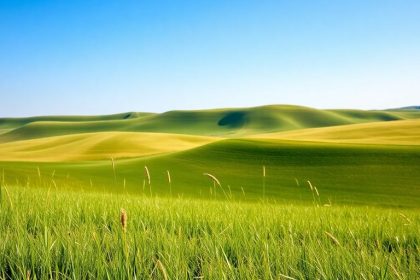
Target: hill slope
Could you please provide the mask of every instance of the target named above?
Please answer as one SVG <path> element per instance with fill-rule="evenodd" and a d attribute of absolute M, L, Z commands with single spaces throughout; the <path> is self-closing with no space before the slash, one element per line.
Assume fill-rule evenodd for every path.
<path fill-rule="evenodd" d="M 0 161 L 34 161 L 41 162 L 50 161 L 54 162 L 65 161 L 98 160 L 103 159 L 147 156 L 184 150 L 193 148 L 217 140 L 217 138 L 176 134 L 144 133 L 131 132 L 100 132 L 96 133 L 75 134 L 17 141 L 0 144 Z"/>
<path fill-rule="evenodd" d="M 140 118 L 145 116 L 154 115 L 153 113 L 125 112 L 127 113 L 123 113 L 108 115 L 96 115 L 86 116 L 38 116 L 34 117 L 14 118 L 0 118 L 0 128 L 4 129 L 7 128 L 14 128 L 22 126 L 30 123 L 46 121 L 55 122 L 83 122 L 102 121 L 119 120 L 136 118 Z"/>
<path fill-rule="evenodd" d="M 420 120 L 399 120 L 401 121 L 380 122 L 368 123 L 329 127 L 306 129 L 276 133 L 261 134 L 253 136 L 255 138 L 289 140 L 307 141 L 324 142 L 347 143 L 381 144 L 400 145 L 420 145 Z"/>
<path fill-rule="evenodd" d="M 80 117 L 42 117 L 26 119 L 0 119 L 0 128 L 3 132 L 0 136 L 0 142 L 72 134 L 111 131 L 152 132 L 233 137 L 272 132 L 286 131 L 307 128 L 324 127 L 367 122 L 387 121 L 420 118 L 420 112 L 343 110 L 321 110 L 305 107 L 286 105 L 273 105 L 249 108 L 223 109 L 188 111 L 172 111 L 160 114 L 127 113 L 118 115 L 90 117 L 85 121 Z"/>
<path fill-rule="evenodd" d="M 4 170 L 5 183 L 32 186 L 52 186 L 52 179 L 61 188 L 81 189 L 99 191 L 141 193 L 150 194 L 150 189 L 154 194 L 184 196 L 221 199 L 232 196 L 236 199 L 254 200 L 263 199 L 263 186 L 268 199 L 292 203 L 310 203 L 315 200 L 307 182 L 309 179 L 320 193 L 321 204 L 358 204 L 409 207 L 418 207 L 420 203 L 420 146 L 410 146 L 367 145 L 280 141 L 276 140 L 238 140 L 230 139 L 216 142 L 179 152 L 148 157 L 115 160 L 115 178 L 110 160 L 77 162 L 0 162 L 0 170 Z M 217 177 L 222 184 L 214 190 L 213 182 L 202 173 L 209 173 Z M 151 187 L 147 182 L 143 167 L 147 165 L 151 176 Z M 172 184 L 168 184 L 167 169 L 171 172 Z M 263 165 L 266 170 L 266 178 L 263 177 Z"/>

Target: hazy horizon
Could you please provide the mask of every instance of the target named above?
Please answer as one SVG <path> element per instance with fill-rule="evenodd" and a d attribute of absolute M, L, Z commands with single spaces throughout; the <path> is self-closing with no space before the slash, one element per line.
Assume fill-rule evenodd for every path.
<path fill-rule="evenodd" d="M 302 105 L 296 104 L 259 104 L 261 105 L 249 106 L 236 106 L 224 107 L 192 108 L 194 109 L 186 108 L 177 108 L 161 111 L 142 111 L 134 110 L 128 111 L 108 112 L 93 114 L 89 113 L 81 114 L 52 114 L 30 115 L 26 115 L 4 116 L 0 115 L 0 118 L 22 118 L 31 117 L 54 116 L 84 116 L 107 115 L 122 114 L 131 112 L 138 113 L 147 113 L 158 114 L 167 112 L 172 111 L 192 111 L 226 109 L 242 109 L 258 107 L 273 106 L 289 106 L 306 107 L 321 110 L 347 110 L 345 109 L 354 110 L 379 111 L 383 110 L 387 110 L 398 109 L 406 107 L 419 106 L 419 105 L 412 104 L 407 106 L 387 108 L 371 108 L 363 109 L 359 108 L 341 107 L 334 108 L 332 107 L 326 108 L 322 108 Z"/>
<path fill-rule="evenodd" d="M 18 117 L 48 115 L 98 115 L 133 111 L 140 112 L 163 112 L 171 110 L 189 110 L 234 107 L 251 107 L 275 104 L 289 104 L 325 109 L 385 109 L 419 105 L 420 95 L 420 1 L 354 1 L 348 2 L 308 1 L 103 1 L 16 1 L 0 3 L 0 117 Z"/>

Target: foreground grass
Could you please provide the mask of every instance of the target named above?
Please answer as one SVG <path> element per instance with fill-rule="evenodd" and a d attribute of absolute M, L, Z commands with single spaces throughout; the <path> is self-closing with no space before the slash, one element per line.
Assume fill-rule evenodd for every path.
<path fill-rule="evenodd" d="M 0 209 L 0 279 L 9 279 L 183 279 L 415 279 L 420 276 L 419 232 L 420 212 L 414 208 L 403 210 L 345 206 L 319 207 L 312 205 L 294 205 L 201 200 L 89 193 L 10 187 L 6 190 L 3 186 Z M 127 228 L 125 234 L 120 221 L 120 208 L 125 208 L 128 218 Z"/>

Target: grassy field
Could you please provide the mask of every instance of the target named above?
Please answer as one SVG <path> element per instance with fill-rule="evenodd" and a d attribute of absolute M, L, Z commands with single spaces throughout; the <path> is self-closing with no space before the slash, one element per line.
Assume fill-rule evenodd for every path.
<path fill-rule="evenodd" d="M 5 279 L 267 279 L 416 279 L 419 275 L 420 251 L 419 246 L 420 216 L 417 210 L 399 210 L 367 207 L 343 206 L 319 207 L 315 205 L 271 204 L 262 202 L 256 203 L 245 203 L 234 200 L 216 201 L 192 199 L 174 199 L 122 194 L 117 195 L 9 187 L 3 188 L 0 209 L 0 278 Z M 121 208 L 125 210 L 127 219 L 121 223 Z"/>
<path fill-rule="evenodd" d="M 69 278 L 74 279 L 373 279 L 415 279 L 419 277 L 420 163 L 420 110 L 367 111 L 353 110 L 320 110 L 299 106 L 277 105 L 251 108 L 192 111 L 173 111 L 160 114 L 146 113 L 127 113 L 104 116 L 61 116 L 0 119 L 0 179 L 1 193 L 0 238 L 6 241 L 0 244 L 0 279 L 31 279 Z M 126 209 L 128 224 L 125 234 L 120 222 L 120 208 Z"/>
<path fill-rule="evenodd" d="M 226 198 L 225 193 L 238 199 L 251 200 L 260 200 L 263 196 L 263 187 L 268 198 L 274 201 L 304 203 L 313 200 L 306 181 L 311 181 L 319 190 L 322 200 L 326 203 L 378 205 L 398 207 L 415 207 L 420 205 L 420 171 L 420 147 L 415 145 L 398 146 L 390 145 L 373 145 L 296 142 L 273 140 L 230 139 L 220 141 L 183 151 L 155 156 L 114 160 L 114 169 L 110 159 L 94 161 L 42 162 L 0 162 L 0 168 L 4 173 L 6 183 L 12 185 L 38 186 L 56 184 L 70 188 L 118 193 L 124 191 L 134 194 L 150 193 L 162 195 L 168 195 L 170 187 L 174 196 L 181 196 L 205 198 L 209 197 Z M 217 177 L 221 184 L 214 195 L 213 184 L 203 173 L 209 173 Z M 146 184 L 145 166 L 148 167 L 151 178 L 151 189 Z M 168 184 L 167 171 L 171 174 L 171 185 Z M 263 165 L 267 175 L 263 178 Z M 70 156 L 58 154 L 61 157 Z"/>

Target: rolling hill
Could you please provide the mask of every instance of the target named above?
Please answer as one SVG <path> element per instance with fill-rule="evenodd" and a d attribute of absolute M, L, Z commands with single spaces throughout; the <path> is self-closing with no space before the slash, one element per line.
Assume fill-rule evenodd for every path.
<path fill-rule="evenodd" d="M 144 165 L 150 170 L 151 182 L 150 190 L 153 194 L 168 195 L 171 187 L 173 195 L 207 199 L 214 197 L 213 182 L 203 173 L 209 173 L 217 177 L 221 184 L 216 191 L 216 199 L 224 199 L 231 197 L 242 200 L 258 200 L 263 198 L 263 184 L 265 184 L 266 197 L 272 200 L 287 203 L 311 203 L 314 198 L 307 181 L 318 187 L 322 204 L 358 204 L 400 207 L 417 207 L 420 203 L 420 147 L 413 145 L 400 146 L 323 143 L 253 139 L 226 139 L 179 152 L 128 159 L 115 159 L 115 174 L 110 160 L 63 162 L 0 162 L 0 169 L 5 175 L 5 184 L 22 185 L 30 187 L 47 186 L 76 190 L 104 191 L 118 193 L 122 192 L 150 194 L 147 176 L 144 172 Z M 168 185 L 167 171 L 171 173 L 172 183 Z M 266 169 L 266 178 L 263 177 L 263 165 Z"/>
<path fill-rule="evenodd" d="M 324 127 L 359 123 L 411 119 L 420 118 L 420 111 L 374 111 L 352 110 L 322 110 L 299 106 L 283 105 L 272 105 L 249 108 L 222 109 L 208 110 L 184 111 L 171 111 L 159 114 L 141 113 L 128 113 L 105 116 L 83 117 L 40 117 L 17 119 L 0 119 L 0 130 L 4 131 L 0 135 L 0 142 L 73 134 L 112 131 L 145 132 L 151 132 L 185 134 L 211 136 L 235 137 L 263 133 L 293 130 L 307 128 Z"/>
<path fill-rule="evenodd" d="M 379 122 L 357 124 L 329 127 L 305 129 L 276 133 L 261 134 L 253 136 L 253 138 L 290 140 L 320 142 L 349 143 L 392 145 L 420 145 L 420 120 L 399 120 L 401 121 Z"/>
<path fill-rule="evenodd" d="M 0 119 L 0 167 L 3 182 L 10 185 L 45 186 L 96 191 L 121 192 L 168 195 L 170 186 L 172 195 L 221 199 L 232 198 L 250 200 L 262 199 L 262 187 L 270 200 L 298 203 L 313 202 L 314 198 L 307 181 L 317 186 L 322 203 L 383 205 L 397 207 L 415 207 L 420 205 L 420 112 L 414 110 L 386 111 L 338 110 L 321 110 L 304 107 L 284 105 L 274 105 L 250 108 L 185 111 L 172 111 L 160 114 L 142 113 L 128 113 L 105 116 L 79 117 L 40 117 L 16 119 Z M 221 187 L 213 190 L 213 183 L 202 173 L 209 173 L 220 179 Z M 149 187 L 143 170 L 146 165 L 150 171 L 152 183 Z M 168 181 L 168 170 L 173 178 L 169 187 Z M 111 164 L 110 157 L 115 158 L 114 169 Z M 263 165 L 266 170 L 266 178 L 262 174 Z"/>
<path fill-rule="evenodd" d="M 183 135 L 181 134 L 125 132 L 98 132 L 96 133 L 75 134 L 17 141 L 0 144 L 0 161 L 27 161 L 38 162 L 53 161 L 57 162 L 64 161 L 72 161 L 97 160 L 115 158 L 125 158 L 147 156 L 190 149 L 219 139 L 211 137 Z"/>

